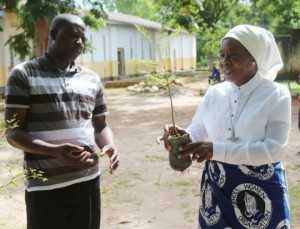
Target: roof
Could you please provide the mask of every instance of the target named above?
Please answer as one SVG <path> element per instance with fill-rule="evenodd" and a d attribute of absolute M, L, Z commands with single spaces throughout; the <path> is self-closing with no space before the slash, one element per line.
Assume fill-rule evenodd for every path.
<path fill-rule="evenodd" d="M 149 20 L 143 19 L 143 18 L 131 15 L 122 14 L 122 13 L 109 12 L 108 14 L 107 12 L 108 18 L 108 23 L 117 24 L 126 24 L 142 26 L 146 28 L 160 30 L 162 27 L 160 23 Z"/>

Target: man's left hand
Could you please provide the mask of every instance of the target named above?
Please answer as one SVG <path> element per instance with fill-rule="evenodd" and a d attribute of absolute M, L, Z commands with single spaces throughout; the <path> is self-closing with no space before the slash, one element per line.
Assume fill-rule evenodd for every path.
<path fill-rule="evenodd" d="M 180 151 L 182 155 L 182 157 L 188 157 L 192 156 L 192 160 L 195 160 L 200 163 L 201 162 L 205 160 L 209 160 L 212 158 L 213 154 L 213 144 L 210 142 L 194 142 L 196 143 L 192 143 L 184 145 L 181 147 Z"/>
<path fill-rule="evenodd" d="M 108 146 L 104 146 L 102 149 L 103 154 L 109 155 L 108 156 L 110 161 L 110 172 L 112 175 L 113 171 L 114 171 L 118 168 L 119 164 L 119 154 L 118 156 L 117 148 L 115 146 L 111 145 L 106 145 Z"/>

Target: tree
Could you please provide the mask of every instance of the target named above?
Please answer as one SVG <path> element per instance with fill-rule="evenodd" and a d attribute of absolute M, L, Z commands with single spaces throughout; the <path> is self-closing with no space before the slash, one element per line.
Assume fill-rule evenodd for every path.
<path fill-rule="evenodd" d="M 49 1 L 45 0 L 28 0 L 23 3 L 25 1 L 15 0 L 0 0 L 0 6 L 4 7 L 5 9 L 16 13 L 19 20 L 19 28 L 23 31 L 10 37 L 7 43 L 13 51 L 17 53 L 22 60 L 27 56 L 38 56 L 46 51 L 48 39 L 48 31 L 49 23 L 54 16 L 60 13 L 72 13 L 82 15 L 85 23 L 93 28 L 97 28 L 104 24 L 104 20 L 106 15 L 101 2 L 94 0 L 87 0 L 84 2 L 88 3 L 89 9 L 84 9 L 79 5 L 77 0 L 53 0 Z M 30 44 L 33 43 L 33 46 Z"/>
<path fill-rule="evenodd" d="M 111 12 L 115 12 L 114 11 L 126 14 L 132 15 L 139 16 L 146 19 L 153 20 L 157 20 L 158 18 L 158 8 L 159 6 L 155 0 L 103 0 L 103 2 L 104 8 Z"/>
<path fill-rule="evenodd" d="M 238 24 L 252 24 L 262 26 L 278 34 L 287 33 L 292 28 L 300 28 L 300 0 L 288 0 L 284 1 L 280 0 L 226 0 L 221 1 L 217 0 L 159 0 L 160 8 L 161 21 L 173 28 L 183 28 L 187 30 L 198 34 L 198 49 L 201 54 L 205 53 L 210 63 L 212 62 L 212 57 L 215 56 L 220 45 L 220 40 L 226 31 Z"/>
<path fill-rule="evenodd" d="M 166 0 L 159 0 L 160 8 L 161 21 L 171 28 L 182 29 L 197 33 L 200 42 L 201 48 L 207 56 L 209 62 L 209 66 L 212 66 L 213 58 L 216 54 L 219 47 L 219 42 L 221 38 L 224 34 L 226 30 L 224 24 L 224 20 L 234 5 L 238 3 L 238 0 L 226 0 L 222 1 L 216 0 L 172 0 L 174 1 Z"/>
<path fill-rule="evenodd" d="M 280 33 L 284 33 L 289 31 L 289 29 L 294 28 L 300 28 L 300 1 L 296 0 L 284 0 L 286 1 L 278 0 L 267 1 L 265 0 L 251 0 L 251 8 L 257 23 L 258 24 L 268 28 L 274 32 Z"/>

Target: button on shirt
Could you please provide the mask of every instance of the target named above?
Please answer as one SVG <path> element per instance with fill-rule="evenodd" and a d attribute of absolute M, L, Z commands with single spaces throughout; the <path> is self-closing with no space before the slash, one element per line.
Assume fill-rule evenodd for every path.
<path fill-rule="evenodd" d="M 245 84 L 239 87 L 230 82 L 225 82 L 216 85 L 209 88 L 202 102 L 199 106 L 187 130 L 190 134 L 193 142 L 202 141 L 209 141 L 213 142 L 213 156 L 212 160 L 220 161 L 232 164 L 259 165 L 277 162 L 282 158 L 284 145 L 286 146 L 291 123 L 291 99 L 290 94 L 287 88 L 275 82 L 261 78 L 258 74 Z M 232 142 L 232 135 L 238 140 Z"/>

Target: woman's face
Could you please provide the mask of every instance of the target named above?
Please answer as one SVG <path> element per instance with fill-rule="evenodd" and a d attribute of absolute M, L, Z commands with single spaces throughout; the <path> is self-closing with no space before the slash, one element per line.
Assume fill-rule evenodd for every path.
<path fill-rule="evenodd" d="M 223 42 L 220 52 L 220 67 L 225 79 L 234 83 L 238 86 L 242 85 L 251 79 L 255 74 L 257 70 L 257 66 L 255 60 L 247 50 L 241 43 L 234 39 L 230 38 L 226 38 Z"/>

